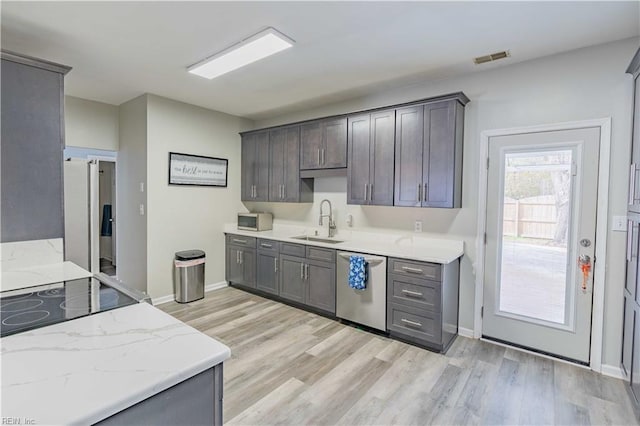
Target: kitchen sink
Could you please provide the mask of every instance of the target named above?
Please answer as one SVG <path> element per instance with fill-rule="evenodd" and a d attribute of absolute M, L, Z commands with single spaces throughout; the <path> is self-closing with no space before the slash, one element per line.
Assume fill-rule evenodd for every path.
<path fill-rule="evenodd" d="M 310 236 L 303 235 L 301 236 L 290 237 L 293 239 L 324 243 L 335 244 L 345 242 L 341 240 L 337 240 L 330 238 L 326 238 Z"/>

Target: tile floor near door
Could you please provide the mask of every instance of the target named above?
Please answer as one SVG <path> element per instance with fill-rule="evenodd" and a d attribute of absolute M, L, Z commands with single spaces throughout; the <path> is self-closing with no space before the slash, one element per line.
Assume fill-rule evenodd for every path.
<path fill-rule="evenodd" d="M 320 316 L 232 288 L 223 288 L 206 294 L 205 299 L 185 305 L 173 302 L 159 306 L 165 311 L 229 346 L 233 355 L 224 365 L 224 423 L 243 425 L 289 424 L 294 425 L 316 425 L 501 424 L 562 424 L 625 425 L 638 424 L 627 392 L 622 381 L 602 376 L 582 368 L 550 360 L 476 340 L 458 337 L 445 356 L 360 330 Z"/>

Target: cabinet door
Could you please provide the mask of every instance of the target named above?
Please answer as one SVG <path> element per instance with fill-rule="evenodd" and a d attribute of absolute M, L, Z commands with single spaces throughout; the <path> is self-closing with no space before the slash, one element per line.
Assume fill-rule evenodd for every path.
<path fill-rule="evenodd" d="M 370 161 L 369 194 L 369 204 L 374 205 L 393 205 L 394 181 L 395 126 L 395 110 L 375 113 L 371 115 Z"/>
<path fill-rule="evenodd" d="M 347 204 L 368 204 L 368 191 L 371 153 L 370 152 L 370 138 L 371 122 L 369 114 L 366 114 L 348 118 L 348 159 L 347 182 Z"/>
<path fill-rule="evenodd" d="M 315 261 L 307 260 L 307 275 L 306 304 L 335 314 L 336 290 L 335 264 Z"/>
<path fill-rule="evenodd" d="M 301 201 L 300 179 L 300 165 L 299 161 L 300 145 L 300 129 L 298 125 L 294 127 L 288 127 L 285 132 L 284 145 L 283 170 L 283 201 L 288 202 L 297 202 Z"/>
<path fill-rule="evenodd" d="M 300 126 L 300 169 L 317 169 L 322 168 L 320 158 L 321 154 L 323 135 L 323 129 L 320 121 L 308 123 Z"/>
<path fill-rule="evenodd" d="M 415 106 L 396 110 L 395 168 L 395 179 L 394 206 L 421 206 L 422 194 L 423 150 L 423 123 L 424 117 L 423 106 Z"/>
<path fill-rule="evenodd" d="M 347 118 L 337 118 L 339 119 L 327 120 L 322 123 L 323 131 L 323 143 L 321 155 L 321 168 L 343 168 L 347 167 Z"/>
<path fill-rule="evenodd" d="M 638 269 L 638 260 L 640 237 L 640 233 L 639 222 L 633 220 L 629 220 L 627 230 L 627 250 L 626 257 L 627 261 L 626 266 L 626 274 L 625 289 L 632 300 L 637 297 Z"/>
<path fill-rule="evenodd" d="M 283 197 L 282 188 L 285 176 L 286 129 L 282 128 L 270 131 L 269 138 L 269 192 L 268 199 L 273 202 L 282 201 Z"/>
<path fill-rule="evenodd" d="M 629 379 L 631 376 L 631 370 L 634 336 L 635 312 L 633 299 L 625 295 L 624 299 L 623 314 L 623 332 L 622 351 L 621 366 Z"/>
<path fill-rule="evenodd" d="M 454 195 L 455 173 L 460 172 L 455 166 L 456 143 L 455 132 L 455 126 L 456 100 L 424 105 L 424 142 L 423 165 L 423 197 L 422 206 L 429 207 L 454 207 Z"/>
<path fill-rule="evenodd" d="M 242 280 L 241 284 L 246 285 L 244 286 L 255 288 L 256 286 L 256 249 L 251 249 L 241 248 L 240 251 L 240 260 L 242 271 Z"/>
<path fill-rule="evenodd" d="M 257 264 L 256 287 L 262 291 L 273 294 L 278 294 L 278 290 L 279 264 L 278 266 L 279 259 L 277 254 L 258 251 L 257 254 Z"/>
<path fill-rule="evenodd" d="M 632 356 L 631 377 L 631 388 L 634 395 L 635 395 L 636 401 L 640 401 L 640 314 L 638 311 L 639 308 L 636 304 L 635 308 L 636 312 L 635 314 L 634 337 L 634 344 Z"/>
<path fill-rule="evenodd" d="M 281 269 L 279 294 L 282 298 L 301 303 L 304 303 L 305 294 L 304 285 L 305 263 L 304 259 L 286 255 L 281 255 L 281 260 L 280 265 Z"/>
<path fill-rule="evenodd" d="M 244 201 L 268 201 L 269 159 L 269 136 L 268 132 L 258 132 L 244 135 L 242 139 L 241 158 L 242 169 L 241 170 L 241 199 Z"/>
<path fill-rule="evenodd" d="M 242 284 L 244 280 L 244 276 L 242 264 L 240 262 L 240 253 L 242 249 L 238 247 L 234 246 L 226 246 L 226 266 L 225 277 L 228 282 L 234 283 L 238 283 Z"/>
<path fill-rule="evenodd" d="M 629 178 L 630 182 L 629 197 L 629 210 L 640 212 L 640 81 L 637 77 L 635 80 L 634 99 L 633 125 L 631 169 Z"/>

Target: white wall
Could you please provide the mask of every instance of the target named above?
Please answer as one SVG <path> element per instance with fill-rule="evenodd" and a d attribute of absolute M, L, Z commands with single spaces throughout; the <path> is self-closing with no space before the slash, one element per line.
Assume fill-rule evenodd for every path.
<path fill-rule="evenodd" d="M 83 99 L 69 96 L 65 96 L 65 146 L 92 148 L 104 150 L 117 151 L 119 148 L 119 117 L 118 106 Z"/>
<path fill-rule="evenodd" d="M 338 211 L 353 213 L 356 227 L 379 227 L 411 230 L 414 219 L 423 219 L 425 232 L 441 233 L 465 239 L 465 255 L 461 261 L 460 327 L 473 328 L 474 294 L 474 274 L 477 204 L 477 190 L 479 170 L 478 149 L 482 130 L 612 117 L 611 164 L 610 168 L 609 217 L 625 214 L 631 130 L 632 81 L 624 72 L 639 44 L 636 38 L 622 41 L 588 48 L 464 76 L 394 89 L 362 98 L 258 122 L 256 128 L 405 102 L 453 92 L 462 91 L 471 99 L 465 110 L 465 130 L 462 209 L 449 210 L 385 207 L 368 207 L 346 206 L 346 197 L 336 193 L 346 190 L 346 180 L 332 179 L 320 184 L 320 191 L 333 197 Z M 625 232 L 609 232 L 607 240 L 608 254 L 606 262 L 604 343 L 603 364 L 618 365 L 620 357 L 622 293 L 625 274 Z M 316 193 L 315 203 L 287 208 L 280 206 L 266 206 L 274 211 L 276 220 L 316 224 L 320 194 Z M 338 228 L 345 226 L 342 218 L 338 218 Z"/>
<path fill-rule="evenodd" d="M 143 95 L 121 105 L 119 109 L 119 150 L 116 171 L 118 230 L 116 248 L 118 258 L 117 271 L 118 278 L 128 285 L 142 291 L 147 291 L 147 216 L 139 213 L 140 204 L 144 205 L 146 215 L 147 195 L 146 191 L 147 183 L 147 95 Z M 140 183 L 144 184 L 145 193 L 140 191 Z"/>
<path fill-rule="evenodd" d="M 251 121 L 153 95 L 148 95 L 148 135 L 147 156 L 148 178 L 148 211 L 147 222 L 148 260 L 147 267 L 148 293 L 155 298 L 173 294 L 173 277 L 172 266 L 175 252 L 190 249 L 203 249 L 206 253 L 205 284 L 212 284 L 224 281 L 224 246 L 223 223 L 235 222 L 237 211 L 246 211 L 240 200 L 240 131 L 251 129 Z M 168 186 L 168 152 L 176 152 L 228 159 L 228 188 L 185 186 Z"/>

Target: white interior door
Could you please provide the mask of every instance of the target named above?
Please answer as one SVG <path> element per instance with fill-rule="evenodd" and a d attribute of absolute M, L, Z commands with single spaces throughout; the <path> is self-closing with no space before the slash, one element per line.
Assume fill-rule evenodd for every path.
<path fill-rule="evenodd" d="M 600 128 L 580 129 L 491 137 L 489 141 L 489 160 L 487 201 L 486 246 L 482 332 L 485 337 L 583 363 L 589 362 L 593 292 L 593 264 L 595 249 L 596 214 Z M 591 268 L 585 280 L 578 262 L 578 256 L 588 256 Z"/>

